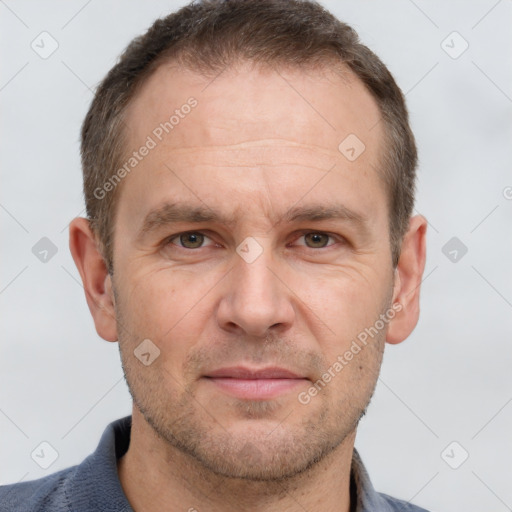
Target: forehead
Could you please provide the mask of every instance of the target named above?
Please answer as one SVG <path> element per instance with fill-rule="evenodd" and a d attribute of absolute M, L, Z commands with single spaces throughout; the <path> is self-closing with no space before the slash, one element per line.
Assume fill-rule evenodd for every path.
<path fill-rule="evenodd" d="M 174 149 L 184 149 L 207 143 L 214 145 L 238 144 L 254 140 L 282 139 L 313 146 L 339 156 L 338 145 L 348 134 L 356 134 L 370 150 L 376 149 L 381 137 L 380 112 L 376 102 L 360 80 L 347 68 L 339 66 L 307 68 L 289 67 L 285 69 L 243 62 L 206 76 L 172 63 L 161 64 L 142 86 L 127 108 L 126 123 L 129 142 L 135 145 L 161 124 L 166 122 L 192 98 L 198 102 L 188 123 L 181 118 L 175 127 L 159 144 Z"/>
<path fill-rule="evenodd" d="M 374 206 L 371 196 L 381 184 L 377 173 L 383 137 L 379 109 L 374 99 L 361 82 L 347 69 L 335 72 L 328 68 L 278 68 L 262 67 L 246 62 L 209 76 L 179 67 L 174 63 L 162 64 L 144 83 L 128 107 L 125 118 L 127 157 L 151 139 L 155 145 L 123 182 L 125 209 L 130 208 L 133 218 L 141 216 L 169 199 L 180 186 L 197 205 L 203 198 L 212 204 L 220 198 L 224 208 L 229 207 L 224 198 L 235 192 L 241 203 L 250 200 L 262 206 L 281 201 L 293 203 L 304 193 L 304 186 L 312 183 L 335 168 L 335 172 L 313 191 L 317 197 L 328 199 L 339 185 L 353 191 L 359 189 L 352 201 L 363 200 L 370 209 Z M 340 150 L 346 139 L 358 152 L 365 149 L 356 160 L 350 160 Z"/>

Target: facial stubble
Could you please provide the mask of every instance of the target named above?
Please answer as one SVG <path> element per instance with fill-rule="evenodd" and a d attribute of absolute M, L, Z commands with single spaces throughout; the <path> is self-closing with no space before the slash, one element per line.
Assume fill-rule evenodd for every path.
<path fill-rule="evenodd" d="M 316 353 L 299 350 L 288 340 L 272 335 L 258 346 L 252 344 L 245 347 L 242 343 L 220 345 L 216 343 L 191 353 L 183 364 L 183 375 L 172 375 L 165 365 L 165 357 L 146 367 L 134 355 L 134 349 L 146 336 L 136 333 L 129 321 L 130 317 L 113 284 L 119 337 L 119 347 L 124 375 L 135 406 L 169 452 L 177 450 L 206 472 L 228 479 L 241 479 L 264 482 L 284 482 L 307 472 L 339 447 L 353 433 L 366 411 L 374 392 L 383 355 L 386 330 L 381 331 L 362 350 L 340 374 L 307 405 L 301 404 L 295 395 L 265 401 L 233 399 L 224 401 L 222 408 L 197 397 L 199 369 L 209 367 L 210 361 L 222 361 L 226 355 L 233 359 L 233 346 L 241 347 L 245 359 L 276 365 L 276 361 L 287 361 L 288 367 L 309 367 L 320 377 L 330 364 Z M 230 416 L 244 422 L 244 428 L 230 428 L 220 412 L 229 404 Z M 168 338 L 159 347 L 164 351 L 178 340 Z M 392 300 L 387 296 L 382 313 L 389 309 Z M 343 394 L 337 386 L 344 385 Z M 254 358 L 247 357 L 252 351 Z"/>

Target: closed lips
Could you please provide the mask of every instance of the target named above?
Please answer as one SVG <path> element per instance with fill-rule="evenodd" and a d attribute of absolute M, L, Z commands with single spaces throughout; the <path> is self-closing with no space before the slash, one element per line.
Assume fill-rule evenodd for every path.
<path fill-rule="evenodd" d="M 212 378 L 218 378 L 249 379 L 299 379 L 304 378 L 297 374 L 282 368 L 272 367 L 255 370 L 243 367 L 232 367 L 228 368 L 222 368 L 208 373 L 205 377 Z"/>

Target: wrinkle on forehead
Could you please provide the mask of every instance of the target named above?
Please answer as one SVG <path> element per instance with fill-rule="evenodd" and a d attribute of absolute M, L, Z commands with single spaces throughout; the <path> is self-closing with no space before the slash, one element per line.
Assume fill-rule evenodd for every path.
<path fill-rule="evenodd" d="M 341 156 L 339 152 L 311 144 L 304 144 L 283 139 L 260 139 L 231 144 L 218 144 L 195 146 L 190 146 L 183 148 L 169 148 L 162 163 L 167 163 L 170 167 L 179 163 L 179 168 L 187 168 L 200 166 L 213 167 L 238 167 L 242 168 L 273 167 L 282 166 L 284 171 L 285 167 L 300 168 L 308 168 L 325 172 L 331 170 L 336 164 Z"/>
<path fill-rule="evenodd" d="M 378 158 L 382 141 L 382 122 L 368 130 L 380 114 L 378 106 L 361 81 L 333 76 L 327 79 L 322 75 L 312 76 L 299 69 L 263 73 L 257 68 L 227 70 L 205 88 L 208 82 L 202 77 L 187 70 L 161 67 L 148 79 L 130 105 L 125 120 L 129 128 L 127 142 L 134 149 L 170 114 L 192 96 L 199 102 L 156 146 L 126 179 L 127 192 L 133 206 L 142 202 L 156 203 L 164 199 L 178 182 L 211 202 L 219 193 L 231 198 L 236 193 L 267 189 L 269 195 L 277 190 L 276 202 L 300 198 L 310 190 L 317 192 L 329 182 L 329 192 L 339 187 L 347 198 L 353 195 L 353 201 L 361 202 L 362 198 L 378 193 L 374 173 L 378 166 Z M 362 139 L 367 148 L 353 163 L 338 150 L 339 143 L 352 132 Z M 370 199 L 368 207 L 375 201 Z"/>
<path fill-rule="evenodd" d="M 273 139 L 275 145 L 280 138 L 289 144 L 298 143 L 324 153 L 335 154 L 341 140 L 350 133 L 356 133 L 369 146 L 376 144 L 380 138 L 381 123 L 377 123 L 381 116 L 377 103 L 360 80 L 349 73 L 343 78 L 328 69 L 313 76 L 301 69 L 274 71 L 248 65 L 226 70 L 212 82 L 192 71 L 174 66 L 161 66 L 142 86 L 128 107 L 125 118 L 129 145 L 134 147 L 191 97 L 197 99 L 197 106 L 158 144 L 179 151 L 190 147 L 222 145 L 244 147 L 248 145 L 264 145 L 266 140 Z"/>
<path fill-rule="evenodd" d="M 266 138 L 264 139 L 254 139 L 228 144 L 217 144 L 197 146 L 190 146 L 173 149 L 173 153 L 180 154 L 199 149 L 206 151 L 213 151 L 220 149 L 234 152 L 241 149 L 262 148 L 268 147 L 277 148 L 292 148 L 324 153 L 333 157 L 339 157 L 339 152 L 322 146 L 298 142 L 290 140 L 277 138 Z"/>

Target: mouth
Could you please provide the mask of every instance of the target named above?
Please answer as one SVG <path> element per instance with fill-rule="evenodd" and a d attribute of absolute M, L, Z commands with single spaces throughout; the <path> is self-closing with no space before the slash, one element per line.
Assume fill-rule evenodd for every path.
<path fill-rule="evenodd" d="M 270 367 L 259 369 L 252 369 L 245 367 L 238 366 L 236 367 L 222 368 L 209 373 L 203 377 L 209 383 L 213 385 L 216 389 L 229 394 L 238 398 L 254 400 L 267 400 L 289 392 L 306 383 L 308 379 L 286 369 L 275 367 Z"/>

